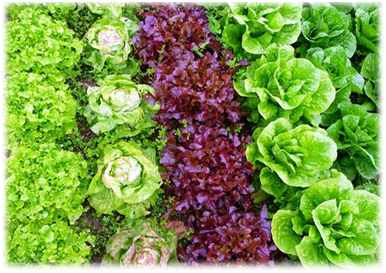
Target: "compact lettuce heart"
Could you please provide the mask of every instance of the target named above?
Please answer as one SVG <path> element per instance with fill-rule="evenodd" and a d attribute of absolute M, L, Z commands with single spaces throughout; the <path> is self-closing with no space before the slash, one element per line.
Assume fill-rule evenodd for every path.
<path fill-rule="evenodd" d="M 122 141 L 113 145 L 106 146 L 98 162 L 98 171 L 92 180 L 88 190 L 89 200 L 91 206 L 101 213 L 110 214 L 114 211 L 116 211 L 131 218 L 138 218 L 149 213 L 147 210 L 153 203 L 158 194 L 158 190 L 161 184 L 161 178 L 158 172 L 158 167 L 149 159 L 144 154 L 140 149 L 133 144 Z"/>
<path fill-rule="evenodd" d="M 369 113 L 364 106 L 347 102 L 343 102 L 338 105 L 340 117 L 331 125 L 327 129 L 328 135 L 336 142 L 339 152 L 339 156 L 335 166 L 351 179 L 354 179 L 358 173 L 366 179 L 374 179 L 380 172 L 379 143 L 379 114 Z"/>
<path fill-rule="evenodd" d="M 337 156 L 337 147 L 333 140 L 327 136 L 327 132 L 323 129 L 311 127 L 307 125 L 300 125 L 294 128 L 288 119 L 280 118 L 263 128 L 257 128 L 254 133 L 252 138 L 253 142 L 246 150 L 246 156 L 248 161 L 254 164 L 254 167 L 263 167 L 260 173 L 260 178 L 262 189 L 268 193 L 278 197 L 286 191 L 288 186 L 295 187 L 310 187 L 320 179 L 328 170 L 331 167 Z"/>
<path fill-rule="evenodd" d="M 130 229 L 126 229 L 114 235 L 108 242 L 106 248 L 106 254 L 103 259 L 102 263 L 103 265 L 114 264 L 118 264 L 121 266 L 147 267 L 152 267 L 159 266 L 164 267 L 168 264 L 177 263 L 177 237 L 168 229 L 157 224 L 155 219 L 149 219 L 143 222 L 140 222 Z"/>
<path fill-rule="evenodd" d="M 102 70 L 106 62 L 119 68 L 124 68 L 127 66 L 126 62 L 132 50 L 131 38 L 133 37 L 138 29 L 136 22 L 121 16 L 121 19 L 113 18 L 104 18 L 95 22 L 84 37 L 86 45 L 86 56 L 85 63 L 93 67 L 98 71 Z"/>
<path fill-rule="evenodd" d="M 341 267 L 352 267 L 360 265 L 366 265 L 376 262 L 379 249 L 380 238 L 379 229 L 379 220 L 380 198 L 376 195 L 363 190 L 354 190 L 350 181 L 342 174 L 333 169 L 331 178 L 320 181 L 302 192 L 300 203 L 300 210 L 279 210 L 274 216 L 272 222 L 272 236 L 277 247 L 284 253 L 298 256 L 303 265 L 307 267 L 326 265 L 330 262 Z"/>
<path fill-rule="evenodd" d="M 248 97 L 248 106 L 249 110 L 256 111 L 263 117 L 264 121 L 259 121 L 262 126 L 280 117 L 285 117 L 294 123 L 302 119 L 316 125 L 320 122 L 320 113 L 328 109 L 335 97 L 335 89 L 327 73 L 316 67 L 308 59 L 298 58 L 294 58 L 294 49 L 290 46 L 278 47 L 274 45 L 268 48 L 265 55 L 253 63 L 245 70 L 240 70 L 234 84 L 236 90 L 241 96 Z"/>
<path fill-rule="evenodd" d="M 302 34 L 306 41 L 313 47 L 317 47 L 326 48 L 339 45 L 343 47 L 349 59 L 353 56 L 356 49 L 356 39 L 354 35 L 350 30 L 351 16 L 340 11 L 334 6 L 332 6 L 328 3 L 319 4 L 310 3 L 308 8 L 303 9 L 302 16 Z"/>
<path fill-rule="evenodd" d="M 155 126 L 155 122 L 151 120 L 151 115 L 155 114 L 159 109 L 159 104 L 150 105 L 148 101 L 142 99 L 145 94 L 153 95 L 155 92 L 153 88 L 147 85 L 135 84 L 128 75 L 110 75 L 99 82 L 100 86 L 89 87 L 87 93 L 89 99 L 89 103 L 84 112 L 86 118 L 91 127 L 91 130 L 96 134 L 107 132 L 116 129 L 121 136 L 133 136 L 137 134 L 142 130 Z"/>

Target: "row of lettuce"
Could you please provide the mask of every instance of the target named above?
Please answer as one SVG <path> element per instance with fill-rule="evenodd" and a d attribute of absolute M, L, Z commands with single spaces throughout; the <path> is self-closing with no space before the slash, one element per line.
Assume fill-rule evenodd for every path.
<path fill-rule="evenodd" d="M 87 244 L 94 240 L 87 232 L 80 231 L 74 224 L 83 211 L 83 203 L 87 189 L 84 182 L 87 175 L 87 164 L 81 155 L 61 149 L 60 145 L 67 135 L 76 129 L 76 102 L 72 97 L 66 81 L 74 77 L 74 67 L 79 61 L 83 47 L 81 42 L 73 37 L 73 31 L 69 29 L 64 21 L 53 20 L 43 9 L 24 7 L 8 7 L 8 14 L 6 51 L 7 55 L 7 89 L 6 93 L 7 103 L 7 148 L 9 152 L 7 163 L 7 214 L 6 218 L 7 238 L 7 259 L 10 264 L 41 263 L 84 263 L 91 252 Z"/>
<path fill-rule="evenodd" d="M 237 61 L 248 60 L 249 66 L 238 71 L 234 83 L 237 93 L 244 98 L 243 107 L 251 112 L 250 121 L 256 123 L 256 128 L 252 136 L 252 143 L 246 150 L 247 160 L 260 170 L 258 180 L 261 187 L 254 201 L 261 202 L 273 195 L 276 206 L 273 210 L 272 233 L 274 242 L 281 251 L 293 257 L 298 257 L 304 266 L 309 267 L 331 263 L 343 267 L 372 264 L 378 260 L 380 244 L 379 213 L 380 202 L 377 183 L 379 172 L 379 116 L 378 112 L 379 56 L 379 28 L 380 10 L 378 4 L 309 4 L 306 8 L 299 4 L 280 4 L 251 3 L 231 5 L 225 8 L 210 4 L 208 16 L 211 22 L 211 29 L 227 47 L 232 48 Z"/>
<path fill-rule="evenodd" d="M 164 188 L 167 196 L 174 197 L 170 208 L 164 216 L 168 220 L 183 222 L 190 231 L 190 240 L 179 240 L 177 255 L 180 262 L 194 265 L 199 263 L 220 264 L 237 263 L 272 264 L 271 254 L 277 249 L 272 242 L 266 206 L 259 205 L 256 211 L 252 199 L 253 188 L 252 183 L 253 177 L 252 164 L 248 163 L 245 156 L 245 143 L 250 143 L 250 136 L 241 130 L 247 114 L 243 113 L 231 80 L 237 69 L 226 64 L 234 59 L 230 50 L 223 50 L 221 44 L 210 31 L 205 7 L 189 4 L 153 5 L 139 13 L 139 30 L 135 39 L 136 47 L 135 56 L 143 60 L 144 69 L 154 69 L 154 76 L 147 81 L 156 89 L 156 98 L 160 103 L 160 109 L 154 119 L 168 130 L 166 146 L 162 149 L 160 163 L 166 171 L 163 175 L 168 181 Z"/>
<path fill-rule="evenodd" d="M 103 246 L 105 254 L 102 263 L 147 265 L 162 264 L 176 260 L 177 237 L 153 218 L 144 219 L 160 193 L 161 180 L 157 165 L 157 152 L 163 145 L 161 139 L 153 135 L 157 132 L 156 123 L 149 118 L 158 111 L 159 106 L 152 98 L 154 91 L 150 86 L 134 83 L 134 77 L 139 71 L 139 61 L 131 57 L 133 46 L 130 41 L 137 29 L 137 22 L 123 16 L 123 12 L 134 19 L 136 6 L 120 4 L 104 5 L 97 4 L 39 5 L 14 4 L 7 7 L 7 117 L 7 222 L 7 259 L 10 264 L 83 264 L 89 262 L 94 252 L 95 244 L 100 241 L 98 234 L 93 234 L 79 225 L 79 219 L 89 208 L 85 201 L 96 210 L 98 215 L 117 212 L 127 217 L 115 230 L 116 234 Z M 89 21 L 87 25 L 76 20 Z"/>

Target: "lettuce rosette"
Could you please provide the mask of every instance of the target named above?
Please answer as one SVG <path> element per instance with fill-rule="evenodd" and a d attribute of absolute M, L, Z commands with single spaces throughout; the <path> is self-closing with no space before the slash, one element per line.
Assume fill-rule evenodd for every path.
<path fill-rule="evenodd" d="M 337 112 L 339 103 L 350 100 L 350 95 L 352 91 L 359 94 L 362 94 L 362 90 L 364 86 L 364 79 L 352 65 L 350 59 L 348 58 L 344 48 L 340 46 L 329 47 L 325 49 L 318 47 L 311 48 L 307 51 L 306 58 L 310 60 L 316 67 L 327 72 L 332 80 L 333 85 L 336 90 L 336 94 L 335 99 L 329 108 L 323 114 L 331 114 Z"/>
<path fill-rule="evenodd" d="M 119 69 L 129 68 L 128 65 L 129 54 L 132 52 L 133 48 L 131 41 L 138 29 L 137 23 L 127 18 L 121 17 L 120 19 L 116 18 L 104 18 L 95 22 L 84 37 L 86 46 L 86 54 L 85 63 L 91 66 L 98 71 L 101 71 L 106 64 L 112 65 L 114 68 Z"/>
<path fill-rule="evenodd" d="M 324 3 L 320 4 L 316 3 L 310 3 L 309 7 L 303 9 L 302 16 L 302 33 L 306 42 L 310 44 L 310 47 L 317 47 L 326 48 L 339 45 L 343 47 L 348 57 L 351 58 L 354 54 L 356 50 L 356 40 L 355 36 L 351 31 L 352 25 L 351 21 L 352 19 L 350 15 L 338 10 L 336 7 L 328 3 Z"/>
<path fill-rule="evenodd" d="M 380 146 L 379 139 L 379 114 L 368 112 L 366 108 L 362 105 L 354 104 L 350 102 L 343 102 L 338 105 L 339 111 L 334 117 L 336 119 L 327 129 L 328 134 L 336 143 L 338 148 L 339 154 L 338 160 L 334 163 L 336 168 L 352 180 L 356 178 L 358 174 L 366 179 L 375 179 L 380 173 L 380 159 L 379 150 Z"/>
<path fill-rule="evenodd" d="M 320 128 L 311 127 L 307 125 L 300 125 L 295 127 L 286 119 L 280 118 L 263 128 L 257 128 L 253 134 L 252 139 L 252 144 L 246 148 L 246 159 L 253 164 L 255 168 L 262 168 L 260 172 L 260 178 L 261 188 L 266 192 L 278 198 L 290 187 L 304 188 L 309 187 L 316 183 L 321 177 L 325 176 L 331 166 L 337 157 L 337 147 L 334 141 L 327 136 L 327 132 Z"/>
<path fill-rule="evenodd" d="M 316 67 L 311 61 L 301 58 L 295 58 L 294 53 L 294 49 L 290 46 L 278 47 L 274 45 L 268 48 L 265 55 L 251 64 L 248 68 L 240 70 L 234 83 L 234 86 L 239 95 L 247 98 L 244 106 L 246 110 L 252 111 L 252 116 L 261 126 L 265 126 L 270 122 L 284 116 L 293 123 L 300 122 L 318 125 L 321 119 L 320 114 L 329 108 L 335 97 L 335 90 L 328 73 Z M 264 120 L 256 120 L 260 115 Z"/>
<path fill-rule="evenodd" d="M 284 253 L 297 256 L 305 267 L 311 267 L 327 265 L 331 263 L 341 267 L 353 268 L 362 265 L 370 265 L 377 262 L 379 253 L 380 241 L 380 225 L 379 221 L 380 199 L 377 195 L 364 190 L 354 190 L 352 183 L 342 174 L 333 169 L 331 178 L 321 180 L 309 188 L 303 191 L 300 200 L 300 207 L 296 210 L 279 210 L 274 216 L 272 222 L 272 236 L 277 247 Z"/>
<path fill-rule="evenodd" d="M 222 36 L 221 40 L 227 45 L 233 48 L 234 54 L 239 60 L 247 56 L 258 55 L 264 54 L 271 44 L 275 44 L 279 46 L 293 44 L 297 39 L 301 32 L 301 17 L 302 7 L 301 3 L 231 3 L 220 12 L 218 21 L 216 20 L 218 7 L 215 5 L 209 5 L 211 24 L 211 30 L 217 32 L 222 32 Z"/>
<path fill-rule="evenodd" d="M 99 213 L 110 214 L 114 211 L 134 219 L 148 214 L 148 208 L 153 204 L 155 199 L 158 195 L 162 180 L 159 174 L 157 165 L 150 160 L 135 144 L 122 141 L 116 144 L 106 146 L 101 157 L 98 159 L 98 171 L 91 182 L 87 193 L 89 196 L 88 200 L 91 206 Z"/>
<path fill-rule="evenodd" d="M 358 43 L 363 48 L 361 53 L 365 55 L 370 52 L 379 53 L 380 29 L 380 20 L 381 16 L 380 11 L 380 7 L 379 3 L 352 3 L 355 10 L 355 32 Z"/>
<path fill-rule="evenodd" d="M 114 235 L 108 242 L 106 248 L 106 254 L 103 259 L 102 264 L 107 265 L 119 265 L 124 267 L 128 266 L 139 267 L 164 267 L 169 264 L 177 263 L 177 238 L 174 233 L 166 228 L 161 226 L 153 219 L 149 219 L 138 223 L 132 228 L 123 230 Z"/>
<path fill-rule="evenodd" d="M 152 106 L 148 101 L 143 99 L 144 95 L 154 95 L 155 92 L 153 88 L 147 85 L 135 84 L 128 75 L 110 75 L 99 82 L 99 86 L 92 86 L 88 88 L 87 92 L 89 103 L 84 112 L 85 117 L 90 125 L 92 131 L 96 134 L 104 133 L 115 129 L 120 136 L 133 136 L 144 130 L 156 125 L 155 121 L 151 120 L 151 116 L 159 111 L 159 104 L 155 102 Z"/>

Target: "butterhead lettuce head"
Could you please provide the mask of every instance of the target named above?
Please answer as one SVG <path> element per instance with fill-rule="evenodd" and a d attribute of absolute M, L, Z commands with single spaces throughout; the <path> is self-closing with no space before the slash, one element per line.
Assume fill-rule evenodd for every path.
<path fill-rule="evenodd" d="M 137 24 L 131 20 L 123 17 L 121 18 L 104 18 L 95 22 L 84 37 L 86 45 L 86 56 L 85 63 L 91 66 L 98 71 L 102 70 L 106 63 L 108 63 L 119 68 L 124 68 L 127 66 L 126 62 L 132 50 L 131 38 L 133 37 L 138 29 Z"/>
<path fill-rule="evenodd" d="M 154 95 L 154 89 L 147 85 L 135 84 L 128 75 L 111 75 L 100 81 L 100 86 L 89 87 L 87 93 L 89 99 L 89 103 L 84 112 L 86 118 L 91 127 L 91 130 L 96 134 L 104 133 L 115 129 L 120 136 L 133 136 L 146 129 L 155 126 L 155 122 L 151 120 L 151 116 L 159 110 L 159 104 L 155 102 L 152 106 L 148 101 L 142 99 L 145 94 Z"/>
<path fill-rule="evenodd" d="M 91 206 L 101 213 L 109 214 L 115 211 L 134 219 L 149 214 L 147 210 L 153 203 L 157 195 L 162 181 L 158 171 L 158 167 L 149 159 L 144 154 L 136 145 L 122 141 L 116 144 L 107 146 L 104 150 L 98 162 L 98 171 L 92 180 L 88 190 L 89 200 Z"/>
<path fill-rule="evenodd" d="M 138 267 L 164 267 L 168 264 L 175 263 L 177 262 L 176 256 L 177 238 L 172 232 L 164 227 L 162 227 L 153 219 L 148 219 L 143 222 L 139 222 L 132 228 L 123 230 L 112 237 L 108 242 L 106 248 L 107 253 L 104 257 L 102 264 L 113 264 L 125 267 L 129 266 Z"/>

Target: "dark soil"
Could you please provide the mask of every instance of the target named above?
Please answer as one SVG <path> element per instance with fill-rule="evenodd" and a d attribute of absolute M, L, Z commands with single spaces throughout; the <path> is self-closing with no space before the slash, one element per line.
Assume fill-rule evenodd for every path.
<path fill-rule="evenodd" d="M 77 126 L 80 134 L 81 134 L 83 143 L 84 142 L 87 142 L 91 140 L 93 138 L 97 137 L 97 136 L 90 128 L 88 124 L 86 119 L 78 114 L 77 115 Z"/>
<path fill-rule="evenodd" d="M 112 226 L 111 222 L 106 220 L 105 216 L 101 216 L 97 216 L 95 209 L 91 207 L 87 201 L 83 202 L 83 206 L 89 208 L 88 210 L 81 215 L 77 222 L 78 227 L 82 230 L 88 231 L 97 238 L 96 239 L 94 246 L 90 246 L 92 253 L 90 263 L 94 265 L 98 265 L 102 262 L 103 257 L 106 253 L 105 247 L 107 242 L 111 236 L 115 234 L 116 230 Z M 114 224 L 120 224 L 124 218 L 124 217 L 117 213 L 115 213 L 111 216 L 106 216 L 109 219 L 114 219 Z"/>

